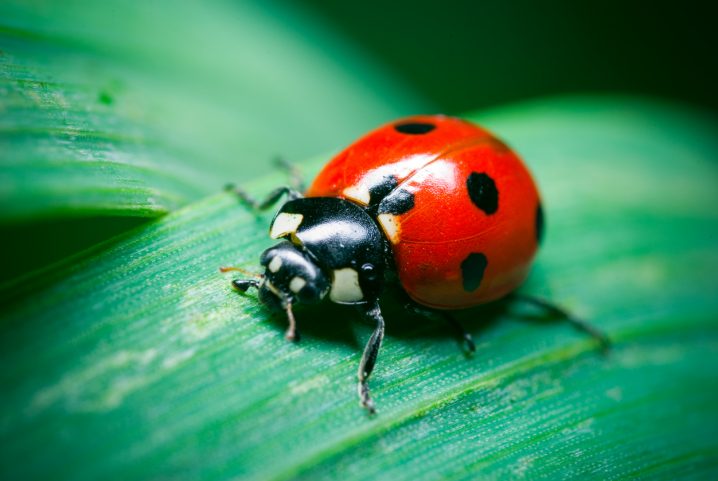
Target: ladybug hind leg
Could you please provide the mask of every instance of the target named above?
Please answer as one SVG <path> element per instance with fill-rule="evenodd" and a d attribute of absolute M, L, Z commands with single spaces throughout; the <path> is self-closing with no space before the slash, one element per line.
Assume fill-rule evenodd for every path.
<path fill-rule="evenodd" d="M 440 318 L 446 321 L 461 341 L 466 354 L 469 355 L 476 351 L 476 346 L 472 336 L 450 312 L 441 310 L 432 309 L 421 305 L 412 300 L 405 304 L 405 308 L 417 314 L 430 319 Z"/>
<path fill-rule="evenodd" d="M 450 313 L 445 311 L 441 311 L 442 316 L 455 331 L 459 338 L 463 340 L 463 344 L 466 350 L 470 354 L 476 352 L 476 346 L 472 335 L 461 325 L 459 321 L 454 318 Z"/>
<path fill-rule="evenodd" d="M 370 414 L 374 414 L 376 411 L 373 400 L 371 398 L 368 384 L 368 380 L 375 366 L 381 344 L 384 336 L 385 326 L 383 317 L 377 300 L 363 306 L 363 313 L 365 317 L 375 323 L 375 328 L 365 347 L 359 367 L 358 372 L 358 393 L 361 404 Z"/>
<path fill-rule="evenodd" d="M 532 305 L 544 310 L 549 314 L 568 322 L 577 329 L 589 335 L 598 342 L 603 352 L 607 352 L 611 346 L 611 340 L 606 334 L 591 324 L 584 320 L 576 317 L 566 310 L 546 300 L 529 295 L 523 294 L 515 293 L 511 295 L 513 299 Z"/>

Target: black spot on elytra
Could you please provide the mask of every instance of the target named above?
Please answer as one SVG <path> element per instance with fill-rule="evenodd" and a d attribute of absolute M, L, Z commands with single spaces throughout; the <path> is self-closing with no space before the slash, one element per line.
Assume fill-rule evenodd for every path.
<path fill-rule="evenodd" d="M 387 213 L 395 215 L 399 215 L 407 212 L 414 207 L 414 194 L 404 189 L 398 189 L 382 200 L 379 206 L 378 213 Z"/>
<path fill-rule="evenodd" d="M 465 291 L 470 292 L 475 291 L 481 284 L 488 262 L 486 256 L 481 253 L 470 253 L 461 264 L 463 283 L 463 287 Z"/>
<path fill-rule="evenodd" d="M 542 242 L 544 233 L 544 215 L 541 203 L 539 202 L 536 210 L 535 217 L 535 228 L 536 240 L 539 245 Z"/>
<path fill-rule="evenodd" d="M 397 179 L 393 176 L 385 176 L 376 184 L 372 185 L 369 189 L 370 198 L 369 207 L 375 207 L 390 193 L 397 187 L 398 183 Z"/>
<path fill-rule="evenodd" d="M 498 208 L 498 191 L 495 183 L 491 177 L 484 173 L 480 173 L 472 172 L 467 179 L 467 188 L 469 196 L 474 204 L 488 215 L 495 213 Z"/>
<path fill-rule="evenodd" d="M 435 129 L 436 127 L 435 125 L 430 123 L 416 122 L 409 122 L 405 123 L 397 124 L 394 127 L 396 131 L 404 134 L 417 135 L 425 134 Z"/>

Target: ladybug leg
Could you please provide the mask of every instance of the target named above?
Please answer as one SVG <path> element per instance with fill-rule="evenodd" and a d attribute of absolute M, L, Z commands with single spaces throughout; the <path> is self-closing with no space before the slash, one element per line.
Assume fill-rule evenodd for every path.
<path fill-rule="evenodd" d="M 525 294 L 514 293 L 512 296 L 513 298 L 538 307 L 545 310 L 550 314 L 567 321 L 577 329 L 584 332 L 594 338 L 600 345 L 603 352 L 607 352 L 611 346 L 611 342 L 608 336 L 603 332 L 591 324 L 584 320 L 574 316 L 566 310 L 546 300 Z"/>
<path fill-rule="evenodd" d="M 384 335 L 385 325 L 377 299 L 373 302 L 369 304 L 363 314 L 377 325 L 365 347 L 359 367 L 358 372 L 358 394 L 360 398 L 361 404 L 370 414 L 374 414 L 376 411 L 373 401 L 370 396 L 370 392 L 368 384 L 368 380 L 375 366 L 379 351 Z"/>
<path fill-rule="evenodd" d="M 295 191 L 302 192 L 306 190 L 304 179 L 299 169 L 293 164 L 278 156 L 274 161 L 275 165 L 282 170 L 284 170 L 289 176 L 289 184 Z"/>
<path fill-rule="evenodd" d="M 296 325 L 296 321 L 292 309 L 292 305 L 290 301 L 285 304 L 285 311 L 287 315 L 288 324 L 288 328 L 285 332 L 285 338 L 290 341 L 300 341 L 300 335 Z"/>
<path fill-rule="evenodd" d="M 295 317 L 293 313 L 292 304 L 290 300 L 284 299 L 282 301 L 282 307 L 287 315 L 288 327 L 285 333 L 285 339 L 292 341 L 299 341 L 300 337 L 299 331 L 298 331 Z M 261 281 L 257 279 L 235 279 L 231 281 L 232 287 L 241 292 L 246 292 L 251 287 L 256 289 L 260 288 Z M 226 272 L 232 270 L 238 270 L 243 271 L 241 268 L 224 267 L 219 270 Z"/>
<path fill-rule="evenodd" d="M 464 348 L 469 355 L 476 351 L 476 346 L 472 336 L 449 312 L 431 309 L 420 305 L 413 301 L 409 301 L 405 306 L 405 308 L 415 313 L 431 319 L 435 319 L 439 316 L 446 321 L 452 328 L 463 343 Z"/>
<path fill-rule="evenodd" d="M 470 355 L 476 351 L 476 346 L 472 336 L 449 312 L 442 311 L 442 315 L 452 327 L 460 338 L 461 338 L 466 349 Z"/>
<path fill-rule="evenodd" d="M 225 190 L 233 193 L 248 207 L 256 212 L 260 212 L 268 209 L 278 202 L 281 197 L 286 195 L 288 200 L 298 199 L 303 197 L 302 193 L 305 189 L 303 178 L 298 168 L 292 164 L 281 158 L 276 158 L 273 163 L 279 168 L 287 172 L 289 176 L 289 185 L 279 187 L 273 190 L 261 201 L 257 200 L 248 194 L 245 190 L 230 183 L 225 186 Z"/>
<path fill-rule="evenodd" d="M 255 199 L 246 192 L 242 188 L 238 187 L 233 184 L 229 184 L 225 186 L 225 190 L 234 193 L 242 203 L 255 212 L 261 212 L 270 208 L 279 201 L 282 196 L 286 195 L 288 200 L 298 199 L 304 197 L 301 193 L 288 186 L 279 187 L 269 192 L 263 200 L 259 201 Z"/>

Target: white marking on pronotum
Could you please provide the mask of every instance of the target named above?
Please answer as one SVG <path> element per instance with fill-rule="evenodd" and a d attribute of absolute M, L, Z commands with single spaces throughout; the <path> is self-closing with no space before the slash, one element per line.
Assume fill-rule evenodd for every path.
<path fill-rule="evenodd" d="M 292 292 L 297 293 L 306 285 L 306 280 L 300 277 L 296 276 L 295 275 L 290 282 L 289 287 Z"/>
<path fill-rule="evenodd" d="M 274 257 L 273 257 L 269 264 L 268 263 L 268 268 L 271 272 L 275 273 L 279 271 L 282 265 L 282 261 L 280 257 L 278 255 Z"/>
<path fill-rule="evenodd" d="M 397 216 L 388 213 L 378 214 L 377 219 L 383 230 L 386 235 L 393 244 L 397 244 L 399 242 L 399 238 L 400 228 Z"/>
<path fill-rule="evenodd" d="M 270 236 L 273 240 L 296 232 L 303 219 L 303 214 L 296 214 L 281 212 L 283 213 L 278 214 L 273 223 L 270 230 Z"/>
<path fill-rule="evenodd" d="M 370 202 L 370 193 L 367 187 L 363 185 L 359 184 L 352 186 L 348 187 L 343 190 L 343 195 L 348 198 L 367 206 Z"/>
<path fill-rule="evenodd" d="M 351 268 L 344 268 L 342 269 L 334 270 L 332 285 L 330 293 L 330 299 L 335 302 L 342 303 L 347 303 L 356 302 L 362 300 L 364 296 L 359 284 L 358 272 Z"/>

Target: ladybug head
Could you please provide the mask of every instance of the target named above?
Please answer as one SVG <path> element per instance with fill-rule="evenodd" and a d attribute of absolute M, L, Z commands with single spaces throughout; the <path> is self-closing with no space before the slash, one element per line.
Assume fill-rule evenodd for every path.
<path fill-rule="evenodd" d="M 294 245 L 287 240 L 264 251 L 260 259 L 261 265 L 265 267 L 264 277 L 259 286 L 259 298 L 262 303 L 273 309 L 287 311 L 291 309 L 291 305 L 298 303 L 315 303 L 321 300 L 329 290 L 330 284 L 325 274 L 301 248 Z"/>

